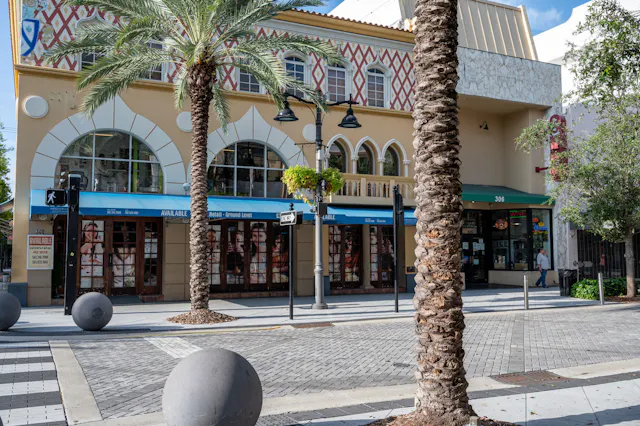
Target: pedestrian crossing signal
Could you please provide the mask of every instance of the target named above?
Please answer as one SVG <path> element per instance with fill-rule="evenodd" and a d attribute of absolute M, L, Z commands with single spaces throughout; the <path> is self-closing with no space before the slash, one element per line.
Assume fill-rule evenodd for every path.
<path fill-rule="evenodd" d="M 47 189 L 46 192 L 46 206 L 63 206 L 67 204 L 67 195 L 66 190 L 62 189 Z"/>

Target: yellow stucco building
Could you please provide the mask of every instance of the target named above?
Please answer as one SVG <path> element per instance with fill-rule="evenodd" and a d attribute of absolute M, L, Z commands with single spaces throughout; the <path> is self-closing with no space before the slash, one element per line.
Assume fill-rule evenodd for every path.
<path fill-rule="evenodd" d="M 188 199 L 191 128 L 189 112 L 174 109 L 172 83 L 176 70 L 169 65 L 150 71 L 149 77 L 101 107 L 91 119 L 78 112 L 82 97 L 74 88 L 78 70 L 96 59 L 89 54 L 48 65 L 43 55 L 57 42 L 71 38 L 78 27 L 97 21 L 114 23 L 118 18 L 89 8 L 64 6 L 57 0 L 30 1 L 10 0 L 10 10 L 17 104 L 17 154 L 12 283 L 26 283 L 28 306 L 56 304 L 64 289 L 66 210 L 45 205 L 45 189 L 64 187 L 69 173 L 81 174 L 78 292 L 102 291 L 110 295 L 138 295 L 147 300 L 186 300 L 189 296 Z M 351 96 L 360 103 L 354 109 L 362 128 L 348 130 L 337 127 L 347 108 L 336 107 L 326 116 L 323 128 L 327 163 L 345 173 L 346 187 L 330 199 L 324 232 L 325 292 L 336 294 L 389 291 L 393 283 L 393 257 L 396 250 L 391 243 L 391 190 L 398 184 L 407 205 L 403 288 L 412 289 L 414 219 L 412 121 L 414 76 L 411 61 L 414 38 L 410 31 L 296 10 L 281 16 L 259 29 L 270 37 L 299 32 L 332 41 L 348 61 L 346 68 L 335 68 L 295 52 L 278 52 L 289 72 L 337 101 Z M 553 254 L 552 211 L 544 203 L 545 179 L 535 168 L 545 166 L 545 152 L 526 154 L 516 150 L 514 140 L 524 127 L 550 115 L 560 91 L 560 67 L 538 62 L 524 9 L 482 1 L 467 0 L 465 12 L 460 17 L 460 138 L 465 207 L 462 244 L 466 285 L 521 284 L 523 272 L 534 274 L 536 249 L 544 247 Z M 289 277 L 286 229 L 280 228 L 276 215 L 290 204 L 280 178 L 285 167 L 314 164 L 316 148 L 304 139 L 315 119 L 300 102 L 291 102 L 300 121 L 282 124 L 272 120 L 278 112 L 253 77 L 230 67 L 219 76 L 230 97 L 233 123 L 225 134 L 214 117 L 209 124 L 210 287 L 213 297 L 253 297 L 286 294 Z M 313 295 L 313 225 L 307 221 L 296 231 L 293 251 L 296 295 Z M 27 270 L 27 238 L 29 234 L 54 235 L 54 270 Z"/>

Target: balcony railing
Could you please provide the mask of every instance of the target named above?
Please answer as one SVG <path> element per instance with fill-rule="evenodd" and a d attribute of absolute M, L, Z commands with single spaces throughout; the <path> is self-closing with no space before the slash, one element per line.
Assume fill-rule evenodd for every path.
<path fill-rule="evenodd" d="M 409 177 L 384 176 L 351 174 L 344 174 L 345 185 L 339 192 L 331 197 L 330 203 L 359 204 L 388 205 L 392 205 L 393 190 L 394 186 L 398 185 L 400 193 L 403 195 L 405 205 L 415 205 L 414 187 L 415 181 Z"/>

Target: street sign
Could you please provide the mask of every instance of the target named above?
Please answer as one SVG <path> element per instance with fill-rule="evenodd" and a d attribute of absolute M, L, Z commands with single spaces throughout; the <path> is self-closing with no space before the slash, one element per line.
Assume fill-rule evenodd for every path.
<path fill-rule="evenodd" d="M 290 211 L 281 212 L 280 217 L 280 226 L 291 226 L 303 223 L 302 222 L 302 212 Z"/>
<path fill-rule="evenodd" d="M 62 189 L 46 189 L 46 206 L 62 206 L 67 204 L 67 197 L 66 190 Z"/>

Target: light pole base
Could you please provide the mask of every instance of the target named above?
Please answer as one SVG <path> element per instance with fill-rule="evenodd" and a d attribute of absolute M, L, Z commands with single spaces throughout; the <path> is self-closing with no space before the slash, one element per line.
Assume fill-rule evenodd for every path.
<path fill-rule="evenodd" d="M 326 303 L 322 302 L 323 303 L 315 303 L 312 305 L 312 309 L 317 310 L 319 310 L 328 309 L 328 305 Z"/>

